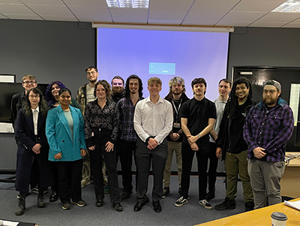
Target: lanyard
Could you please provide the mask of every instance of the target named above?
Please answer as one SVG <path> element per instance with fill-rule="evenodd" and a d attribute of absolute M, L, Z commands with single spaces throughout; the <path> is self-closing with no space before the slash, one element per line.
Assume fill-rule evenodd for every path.
<path fill-rule="evenodd" d="M 175 110 L 177 116 L 178 114 L 178 112 L 180 108 L 182 103 L 182 99 L 181 98 L 180 103 L 178 107 L 178 109 L 177 109 L 175 104 L 173 100 L 172 99 L 172 104 Z"/>

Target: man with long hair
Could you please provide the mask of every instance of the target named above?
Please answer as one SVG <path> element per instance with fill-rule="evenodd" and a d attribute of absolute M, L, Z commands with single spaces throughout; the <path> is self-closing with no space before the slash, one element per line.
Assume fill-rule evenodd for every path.
<path fill-rule="evenodd" d="M 132 161 L 133 153 L 135 153 L 137 136 L 133 124 L 133 119 L 135 107 L 138 101 L 144 98 L 142 96 L 143 85 L 141 79 L 136 75 L 132 75 L 127 78 L 126 82 L 125 91 L 125 97 L 121 98 L 118 102 L 116 108 L 117 112 L 118 126 L 118 134 L 119 138 L 117 142 L 118 147 L 117 150 L 117 154 L 120 158 L 122 173 L 123 190 L 121 196 L 122 200 L 129 198 L 132 192 L 132 170 L 131 172 L 132 165 Z"/>

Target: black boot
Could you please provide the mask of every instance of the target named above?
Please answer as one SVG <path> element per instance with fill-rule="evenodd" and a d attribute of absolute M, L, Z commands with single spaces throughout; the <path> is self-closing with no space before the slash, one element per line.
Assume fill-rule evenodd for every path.
<path fill-rule="evenodd" d="M 44 194 L 43 190 L 39 190 L 39 193 L 37 199 L 37 207 L 40 208 L 44 208 L 46 206 L 44 202 Z"/>
<path fill-rule="evenodd" d="M 25 210 L 25 196 L 22 196 L 20 193 L 17 197 L 18 201 L 18 209 L 15 213 L 15 215 L 20 216 L 24 214 Z"/>

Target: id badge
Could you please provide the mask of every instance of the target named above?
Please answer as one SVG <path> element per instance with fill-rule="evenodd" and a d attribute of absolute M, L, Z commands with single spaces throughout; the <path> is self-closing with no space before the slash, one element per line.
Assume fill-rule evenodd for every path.
<path fill-rule="evenodd" d="M 182 128 L 180 127 L 180 123 L 173 123 L 173 127 L 177 129 L 178 129 Z"/>

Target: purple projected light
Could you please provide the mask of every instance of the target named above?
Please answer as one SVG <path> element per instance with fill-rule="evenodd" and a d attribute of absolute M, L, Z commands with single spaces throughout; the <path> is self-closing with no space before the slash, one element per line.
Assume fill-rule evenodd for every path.
<path fill-rule="evenodd" d="M 161 31 L 153 30 L 124 29 L 114 28 L 98 28 L 97 33 L 97 66 L 99 70 L 99 79 L 104 79 L 110 82 L 113 76 L 118 75 L 123 77 L 125 81 L 130 74 L 135 74 L 142 78 L 144 88 L 143 93 L 146 98 L 149 94 L 147 87 L 147 81 L 150 77 L 157 76 L 162 80 L 163 85 L 161 93 L 161 97 L 165 97 L 169 93 L 169 88 L 168 84 L 169 80 L 175 76 L 181 76 L 185 79 L 186 94 L 191 98 L 193 95 L 191 87 L 191 81 L 197 77 L 203 77 L 207 82 L 207 87 L 206 98 L 213 100 L 219 95 L 217 89 L 219 80 L 226 77 L 228 44 L 228 33 L 206 32 Z"/>

